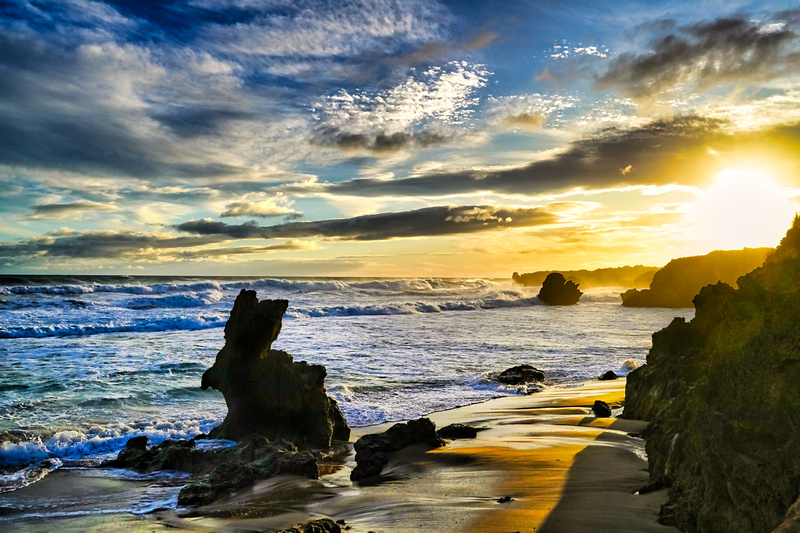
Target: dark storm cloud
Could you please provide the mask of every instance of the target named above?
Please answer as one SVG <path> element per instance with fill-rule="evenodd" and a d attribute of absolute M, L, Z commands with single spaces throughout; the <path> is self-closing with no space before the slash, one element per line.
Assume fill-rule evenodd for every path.
<path fill-rule="evenodd" d="M 338 183 L 323 183 L 306 186 L 287 185 L 281 188 L 282 192 L 303 194 L 309 192 L 369 197 L 382 196 L 439 196 L 480 192 L 491 192 L 509 194 L 534 194 L 580 186 L 601 187 L 619 184 L 693 183 L 693 171 L 664 175 L 665 168 L 694 164 L 709 157 L 704 148 L 705 143 L 725 137 L 721 129 L 725 124 L 718 120 L 694 116 L 690 116 L 667 120 L 658 120 L 637 129 L 608 129 L 592 137 L 574 142 L 563 152 L 549 159 L 534 162 L 526 166 L 509 170 L 491 171 L 466 170 L 462 172 L 438 173 L 409 178 L 390 180 L 360 178 Z M 630 165 L 638 170 L 623 176 L 620 171 Z"/>
<path fill-rule="evenodd" d="M 537 226 L 557 222 L 558 216 L 542 208 L 504 208 L 488 206 L 442 206 L 425 208 L 410 211 L 359 216 L 353 218 L 291 223 L 271 226 L 260 226 L 252 222 L 234 225 L 208 219 L 188 221 L 177 226 L 177 230 L 203 235 L 220 235 L 235 239 L 252 238 L 289 238 L 320 237 L 339 240 L 373 241 L 395 238 L 465 234 L 504 228 Z"/>
<path fill-rule="evenodd" d="M 158 76 L 157 67 L 148 63 L 147 52 L 109 44 L 73 43 L 66 44 L 28 31 L 11 31 L 0 26 L 0 92 L 6 105 L 0 106 L 0 164 L 40 169 L 54 169 L 91 174 L 149 177 L 165 176 L 182 177 L 225 176 L 240 173 L 241 169 L 216 160 L 203 163 L 202 156 L 192 162 L 168 133 L 173 130 L 185 136 L 190 127 L 201 133 L 213 132 L 223 120 L 241 116 L 233 112 L 204 109 L 180 112 L 163 111 L 163 129 L 151 120 L 157 113 L 152 118 L 141 111 L 138 97 L 123 91 L 148 83 L 148 77 Z"/>
<path fill-rule="evenodd" d="M 682 84 L 690 84 L 702 89 L 726 82 L 739 81 L 757 82 L 792 73 L 800 64 L 800 55 L 788 45 L 795 40 L 797 33 L 790 27 L 792 20 L 787 11 L 773 26 L 758 25 L 741 16 L 717 19 L 710 22 L 683 27 L 658 39 L 651 43 L 651 51 L 641 54 L 623 54 L 612 62 L 607 72 L 596 81 L 600 89 L 613 88 L 633 97 L 649 97 Z"/>
<path fill-rule="evenodd" d="M 200 246 L 227 240 L 218 236 L 188 237 L 184 236 L 176 237 L 130 232 L 104 231 L 69 232 L 58 231 L 51 235 L 42 236 L 15 243 L 0 243 L 0 259 L 16 261 L 34 257 L 38 259 L 47 258 L 106 258 L 111 259 L 134 256 L 142 250 L 159 250 Z"/>
<path fill-rule="evenodd" d="M 69 203 L 63 203 L 39 205 L 33 207 L 33 212 L 23 217 L 27 219 L 52 220 L 71 218 L 76 218 L 85 213 L 94 212 L 105 212 L 116 211 L 119 209 L 116 205 L 93 202 L 71 202 Z"/>
<path fill-rule="evenodd" d="M 378 153 L 385 152 L 392 152 L 411 147 L 422 148 L 429 147 L 448 142 L 453 137 L 430 132 L 397 132 L 390 134 L 384 132 L 375 134 L 350 133 L 333 127 L 326 127 L 318 129 L 315 141 L 319 145 L 334 146 L 346 150 L 353 150 L 364 149 Z"/>

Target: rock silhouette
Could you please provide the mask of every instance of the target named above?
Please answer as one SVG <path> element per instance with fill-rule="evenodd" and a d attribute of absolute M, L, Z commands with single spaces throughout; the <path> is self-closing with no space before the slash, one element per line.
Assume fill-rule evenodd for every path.
<path fill-rule="evenodd" d="M 214 365 L 202 375 L 201 389 L 212 387 L 222 392 L 228 407 L 228 413 L 222 424 L 210 432 L 210 436 L 216 438 L 241 439 L 255 433 L 273 439 L 284 439 L 301 444 L 328 448 L 333 440 L 349 440 L 350 429 L 335 401 L 327 396 L 324 385 L 326 371 L 323 366 L 294 361 L 290 354 L 270 348 L 281 329 L 282 317 L 288 306 L 288 300 L 270 300 L 258 301 L 255 291 L 242 290 L 237 297 L 225 328 L 226 344 L 218 354 Z"/>
<path fill-rule="evenodd" d="M 672 308 L 691 307 L 694 296 L 706 285 L 721 282 L 733 285 L 738 278 L 762 264 L 768 252 L 768 248 L 747 248 L 740 250 L 714 251 L 702 256 L 695 256 L 673 259 L 664 267 L 656 272 L 648 289 L 639 290 L 631 289 L 621 294 L 622 305 L 632 307 L 668 307 Z"/>
<path fill-rule="evenodd" d="M 669 502 L 661 508 L 660 521 L 684 531 L 718 531 L 759 532 L 800 530 L 800 481 L 800 347 L 800 221 L 798 217 L 778 248 L 769 254 L 763 266 L 738 279 L 738 290 L 724 283 L 706 286 L 694 297 L 695 317 L 689 322 L 677 317 L 667 328 L 655 333 L 646 364 L 628 374 L 624 417 L 651 420 L 645 432 L 650 473 L 650 486 L 669 486 Z"/>
<path fill-rule="evenodd" d="M 561 273 L 554 272 L 547 276 L 537 297 L 544 303 L 550 305 L 572 305 L 578 302 L 583 293 L 578 288 L 578 284 L 572 281 L 567 281 Z"/>

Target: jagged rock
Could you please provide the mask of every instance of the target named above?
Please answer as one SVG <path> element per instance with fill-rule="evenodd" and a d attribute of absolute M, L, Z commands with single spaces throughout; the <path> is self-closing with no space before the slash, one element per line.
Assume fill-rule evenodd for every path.
<path fill-rule="evenodd" d="M 437 435 L 435 425 L 430 419 L 424 418 L 396 424 L 383 433 L 365 435 L 358 439 L 354 446 L 356 453 L 355 458 L 357 465 L 351 473 L 350 479 L 355 481 L 379 475 L 389 461 L 388 453 L 400 450 L 412 444 L 425 444 L 434 448 L 444 446 L 444 441 Z"/>
<path fill-rule="evenodd" d="M 612 414 L 610 406 L 605 402 L 601 400 L 596 400 L 592 406 L 592 410 L 596 417 L 600 418 L 604 418 L 611 417 Z"/>
<path fill-rule="evenodd" d="M 614 380 L 618 378 L 619 376 L 614 372 L 610 370 L 609 370 L 600 375 L 598 379 L 601 380 Z"/>
<path fill-rule="evenodd" d="M 553 272 L 547 276 L 537 297 L 544 303 L 550 305 L 572 305 L 578 302 L 583 293 L 578 288 L 578 284 L 572 281 L 567 281 L 561 273 Z"/>
<path fill-rule="evenodd" d="M 223 392 L 228 409 L 228 414 L 222 424 L 210 432 L 210 436 L 216 438 L 240 439 L 256 432 L 272 439 L 281 438 L 322 447 L 329 447 L 333 439 L 348 441 L 350 430 L 335 400 L 327 396 L 324 386 L 326 371 L 323 366 L 293 361 L 292 355 L 270 348 L 280 332 L 282 317 L 288 306 L 287 300 L 270 300 L 258 301 L 255 291 L 242 290 L 237 297 L 225 328 L 226 344 L 218 354 L 214 365 L 203 374 L 201 386 L 204 391 L 208 386 Z"/>
<path fill-rule="evenodd" d="M 453 423 L 438 430 L 437 433 L 441 438 L 453 440 L 475 438 L 477 435 L 477 430 L 475 427 L 458 423 Z"/>
<path fill-rule="evenodd" d="M 128 439 L 125 447 L 116 458 L 103 463 L 104 467 L 124 468 L 144 473 L 160 470 L 178 470 L 193 473 L 198 473 L 208 468 L 209 462 L 213 461 L 212 454 L 196 449 L 194 440 L 180 441 L 166 440 L 160 444 L 147 449 L 148 439 L 145 435 Z"/>
<path fill-rule="evenodd" d="M 505 370 L 498 375 L 497 381 L 504 384 L 513 385 L 521 385 L 533 382 L 541 382 L 545 380 L 545 372 L 527 364 L 521 364 Z"/>
<path fill-rule="evenodd" d="M 214 462 L 215 468 L 201 481 L 189 484 L 180 491 L 178 499 L 179 505 L 186 506 L 206 505 L 264 479 L 283 474 L 301 475 L 316 480 L 319 476 L 319 468 L 315 457 L 309 451 L 298 451 L 291 443 L 273 444 L 263 437 L 255 437 L 245 445 L 233 450 L 224 450 L 217 453 Z"/>
<path fill-rule="evenodd" d="M 624 416 L 651 421 L 645 431 L 651 485 L 669 486 L 669 502 L 661 508 L 660 521 L 684 531 L 706 531 L 765 532 L 793 527 L 798 509 L 792 509 L 800 489 L 800 361 L 800 219 L 796 219 L 791 230 L 761 267 L 738 279 L 738 290 L 724 283 L 704 287 L 694 298 L 695 316 L 690 322 L 676 318 L 667 328 L 655 333 L 646 364 L 628 374 Z"/>
<path fill-rule="evenodd" d="M 341 533 L 341 529 L 339 525 L 331 519 L 323 518 L 287 529 L 278 531 L 277 533 Z"/>

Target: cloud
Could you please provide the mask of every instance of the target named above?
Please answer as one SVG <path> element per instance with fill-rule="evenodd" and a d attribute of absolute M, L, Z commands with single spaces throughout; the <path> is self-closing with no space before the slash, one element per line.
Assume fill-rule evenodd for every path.
<path fill-rule="evenodd" d="M 240 201 L 227 204 L 224 211 L 219 215 L 222 217 L 245 216 L 270 217 L 286 216 L 290 218 L 296 218 L 301 217 L 304 213 L 294 210 L 291 206 L 292 202 L 285 195 L 277 194 L 272 198 L 259 201 Z"/>
<path fill-rule="evenodd" d="M 19 262 L 34 258 L 38 261 L 50 258 L 78 258 L 82 259 L 99 258 L 112 259 L 123 258 L 132 259 L 142 251 L 197 247 L 227 240 L 218 236 L 183 236 L 110 230 L 72 231 L 62 228 L 50 235 L 45 235 L 14 243 L 10 242 L 0 243 L 0 259 L 13 262 Z"/>
<path fill-rule="evenodd" d="M 725 135 L 724 129 L 727 124 L 722 120 L 693 116 L 653 121 L 641 127 L 628 129 L 610 128 L 572 143 L 552 157 L 536 161 L 525 166 L 499 170 L 471 169 L 454 172 L 434 172 L 413 177 L 388 180 L 369 178 L 359 178 L 337 183 L 308 183 L 297 186 L 288 185 L 280 189 L 285 193 L 342 195 L 366 197 L 397 196 L 433 197 L 482 192 L 531 195 L 580 187 L 596 188 L 620 184 L 653 184 L 676 183 L 693 184 L 710 158 L 705 146 L 710 142 L 736 143 L 736 138 Z M 629 165 L 637 170 L 622 177 L 619 169 Z"/>
<path fill-rule="evenodd" d="M 364 90 L 353 92 L 343 89 L 323 100 L 319 106 L 319 123 L 316 140 L 319 144 L 335 146 L 345 149 L 364 148 L 375 152 L 392 151 L 411 146 L 424 147 L 442 143 L 450 139 L 457 128 L 461 128 L 473 113 L 473 108 L 478 102 L 475 91 L 485 86 L 489 73 L 483 66 L 461 61 L 453 61 L 442 67 L 435 66 L 415 75 L 389 89 L 378 91 Z"/>
<path fill-rule="evenodd" d="M 396 238 L 453 235 L 480 232 L 499 229 L 545 225 L 557 222 L 559 216 L 542 208 L 507 208 L 487 206 L 440 206 L 401 212 L 366 215 L 344 219 L 336 219 L 308 222 L 297 222 L 271 226 L 260 226 L 252 222 L 232 225 L 210 219 L 191 220 L 175 226 L 177 230 L 202 235 L 215 235 L 238 239 L 257 238 L 267 239 L 321 237 L 336 240 L 372 241 Z"/>
<path fill-rule="evenodd" d="M 614 59 L 606 72 L 596 80 L 600 89 L 614 88 L 624 94 L 638 98 L 651 97 L 680 86 L 694 87 L 704 89 L 723 83 L 742 81 L 750 83 L 759 82 L 794 73 L 800 64 L 800 56 L 790 44 L 794 41 L 797 33 L 784 22 L 773 21 L 762 23 L 753 22 L 740 15 L 683 27 L 652 42 L 650 52 L 642 54 L 626 53 Z"/>
<path fill-rule="evenodd" d="M 33 212 L 23 217 L 24 219 L 33 220 L 61 220 L 79 218 L 86 213 L 95 212 L 109 212 L 118 211 L 119 207 L 113 204 L 105 204 L 96 202 L 82 201 L 83 202 L 60 203 L 52 204 L 38 205 L 33 207 Z"/>
<path fill-rule="evenodd" d="M 222 259 L 234 256 L 239 256 L 274 252 L 291 251 L 303 251 L 314 250 L 318 248 L 315 242 L 296 240 L 291 240 L 284 242 L 278 243 L 266 246 L 249 246 L 225 247 L 206 249 L 178 250 L 173 250 L 150 253 L 141 253 L 137 254 L 137 259 L 163 260 L 167 258 L 184 259 L 194 260 L 197 259 Z"/>
<path fill-rule="evenodd" d="M 219 51 L 238 56 L 297 57 L 325 57 L 355 55 L 374 50 L 398 49 L 407 44 L 442 39 L 451 18 L 447 10 L 437 3 L 423 0 L 356 0 L 344 3 L 334 1 L 299 0 L 282 3 L 279 10 L 271 10 L 262 3 L 253 3 L 247 7 L 260 11 L 252 20 L 235 24 L 210 24 L 204 28 L 203 39 Z"/>

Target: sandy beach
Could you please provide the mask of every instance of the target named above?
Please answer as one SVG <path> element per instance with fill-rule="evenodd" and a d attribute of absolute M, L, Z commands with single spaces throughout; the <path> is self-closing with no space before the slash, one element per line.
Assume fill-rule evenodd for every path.
<path fill-rule="evenodd" d="M 317 481 L 288 475 L 268 479 L 222 502 L 183 513 L 168 510 L 142 515 L 103 514 L 102 503 L 121 491 L 137 489 L 137 483 L 104 481 L 86 476 L 79 471 L 55 472 L 42 481 L 12 494 L 25 506 L 43 495 L 62 490 L 73 495 L 86 493 L 86 500 L 94 500 L 98 515 L 12 520 L 2 526 L 7 531 L 270 531 L 325 517 L 344 521 L 352 532 L 385 531 L 484 531 L 488 532 L 669 531 L 655 521 L 659 507 L 666 499 L 665 490 L 642 495 L 635 492 L 647 483 L 647 463 L 644 457 L 644 441 L 634 435 L 643 429 L 645 422 L 610 418 L 595 418 L 590 408 L 596 399 L 606 401 L 617 415 L 624 400 L 625 379 L 612 381 L 596 381 L 555 388 L 531 396 L 507 397 L 429 415 L 439 428 L 455 422 L 481 427 L 477 438 L 449 441 L 446 447 L 433 450 L 412 446 L 394 454 L 382 477 L 359 483 L 350 482 L 349 474 L 355 464 L 352 452 L 321 465 L 322 475 Z M 350 443 L 362 435 L 386 430 L 391 424 L 355 429 Z M 501 504 L 498 499 L 509 496 L 512 500 Z"/>

